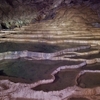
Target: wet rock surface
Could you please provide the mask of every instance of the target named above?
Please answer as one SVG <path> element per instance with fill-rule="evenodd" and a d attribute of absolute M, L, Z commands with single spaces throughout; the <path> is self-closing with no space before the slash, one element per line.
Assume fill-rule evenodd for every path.
<path fill-rule="evenodd" d="M 15 28 L 12 30 L 0 30 L 0 49 L 0 64 L 0 99 L 9 100 L 47 100 L 99 100 L 100 98 L 100 78 L 99 80 L 100 72 L 100 31 L 99 27 L 94 27 L 91 23 L 100 23 L 100 19 L 97 12 L 93 10 L 90 6 L 88 7 L 83 4 L 80 6 L 69 0 L 69 1 L 66 0 L 66 4 L 68 2 L 72 3 L 71 8 L 65 5 L 61 6 L 60 5 L 64 0 L 59 1 L 57 5 L 57 0 L 52 4 L 56 5 L 53 9 L 57 8 L 57 14 L 54 19 L 45 21 L 38 21 L 22 27 L 20 28 Z M 42 0 L 40 0 L 34 3 L 41 3 L 42 6 Z M 8 4 L 12 7 L 16 2 L 13 3 Z M 7 28 L 3 23 L 1 26 Z M 90 5 L 93 3 L 87 3 Z M 29 2 L 25 1 L 29 4 Z M 72 6 L 73 4 L 76 6 Z M 33 4 L 31 0 L 32 5 Z M 21 3 L 24 1 L 20 2 Z M 87 2 L 89 1 L 84 1 Z M 53 8 L 48 8 L 51 9 Z"/>
<path fill-rule="evenodd" d="M 100 74 L 98 73 L 86 73 L 78 79 L 79 86 L 83 88 L 94 88 L 95 87 L 100 86 L 100 79 L 99 78 Z"/>

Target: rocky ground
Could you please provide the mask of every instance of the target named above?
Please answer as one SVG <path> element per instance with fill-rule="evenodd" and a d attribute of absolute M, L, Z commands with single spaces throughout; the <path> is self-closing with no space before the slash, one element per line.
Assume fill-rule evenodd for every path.
<path fill-rule="evenodd" d="M 59 6 L 56 11 L 57 13 L 53 19 L 45 20 L 38 20 L 34 23 L 29 24 L 21 27 L 17 27 L 11 30 L 0 30 L 0 49 L 0 63 L 0 99 L 3 100 L 100 100 L 100 78 L 99 80 L 100 72 L 100 29 L 99 27 L 100 19 L 98 16 L 98 12 L 94 11 L 91 7 L 86 6 L 85 4 L 74 6 L 69 7 L 64 4 L 63 6 Z"/>

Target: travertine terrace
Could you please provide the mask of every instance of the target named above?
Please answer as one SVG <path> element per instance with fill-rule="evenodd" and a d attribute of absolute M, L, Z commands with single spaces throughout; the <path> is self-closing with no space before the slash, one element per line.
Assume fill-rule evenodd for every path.
<path fill-rule="evenodd" d="M 100 28 L 96 27 L 95 25 L 100 22 L 100 19 L 95 11 L 92 9 L 83 5 L 82 6 L 68 7 L 68 9 L 65 5 L 64 7 L 60 7 L 57 11 L 58 14 L 54 19 L 46 21 L 40 21 L 33 24 L 30 24 L 26 26 L 22 26 L 21 28 L 16 28 L 12 30 L 1 30 L 0 33 L 0 45 L 5 45 L 5 47 L 1 46 L 2 50 L 0 52 L 0 56 L 1 64 L 0 66 L 4 66 L 4 68 L 7 68 L 2 64 L 13 60 L 24 59 L 25 61 L 29 61 L 31 62 L 36 61 L 40 62 L 43 61 L 48 62 L 46 61 L 51 61 L 51 63 L 46 63 L 45 67 L 46 66 L 50 66 L 57 61 L 63 61 L 67 63 L 63 64 L 63 62 L 56 64 L 56 67 L 52 67 L 52 69 L 48 67 L 51 71 L 49 73 L 45 73 L 49 76 L 45 78 L 43 74 L 45 74 L 44 72 L 42 75 L 42 80 L 41 78 L 34 82 L 32 82 L 33 80 L 29 83 L 25 82 L 22 80 L 15 82 L 16 78 L 23 78 L 20 76 L 16 76 L 15 78 L 8 73 L 7 75 L 6 70 L 0 67 L 0 70 L 4 70 L 6 74 L 6 76 L 4 76 L 0 77 L 0 100 L 100 100 L 100 79 L 92 78 L 91 77 L 90 83 L 92 84 L 89 88 L 89 83 L 87 78 L 86 80 L 86 76 L 94 74 L 96 77 L 100 77 Z M 58 74 L 58 79 L 61 78 L 61 80 L 67 80 L 66 82 L 66 86 L 64 87 L 58 88 L 60 87 L 55 88 L 57 79 L 56 79 Z M 69 83 L 68 82 L 71 77 L 72 79 L 73 84 Z M 42 67 L 39 67 L 38 71 L 42 71 L 40 69 L 46 68 Z M 60 75 L 64 72 L 64 75 L 68 75 L 68 79 L 67 76 Z M 39 44 L 42 44 L 44 47 L 41 48 Z M 8 44 L 13 42 L 13 45 Z M 27 69 L 26 70 L 30 67 L 26 65 Z M 69 75 L 70 73 L 73 75 L 71 76 Z M 38 67 L 34 65 L 33 67 Z M 22 49 L 21 47 L 20 45 L 22 45 Z M 91 82 L 92 80 L 93 84 Z M 25 71 L 24 69 L 23 72 Z"/>

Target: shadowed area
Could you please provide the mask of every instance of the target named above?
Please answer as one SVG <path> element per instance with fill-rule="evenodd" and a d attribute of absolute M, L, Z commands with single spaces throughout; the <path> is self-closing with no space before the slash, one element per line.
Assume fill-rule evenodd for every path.
<path fill-rule="evenodd" d="M 79 71 L 74 70 L 70 71 L 72 70 L 67 71 L 69 70 L 65 71 L 62 71 L 56 74 L 55 77 L 56 78 L 54 82 L 49 84 L 40 85 L 34 88 L 33 89 L 33 90 L 37 90 L 38 91 L 42 90 L 46 92 L 51 91 L 56 91 L 61 90 L 67 87 L 74 86 L 75 84 L 75 78 L 79 72 Z"/>
<path fill-rule="evenodd" d="M 0 52 L 15 51 L 21 51 L 26 50 L 36 52 L 41 52 L 50 53 L 65 49 L 70 48 L 81 46 L 82 45 L 78 44 L 68 43 L 67 45 L 65 44 L 54 45 L 45 43 L 16 43 L 10 42 L 6 42 L 4 43 L 0 43 L 0 48 L 3 48 L 1 49 L 0 50 Z"/>
<path fill-rule="evenodd" d="M 83 88 L 93 88 L 99 86 L 100 86 L 100 73 L 86 73 L 84 74 L 78 78 L 77 83 L 78 81 L 78 86 L 82 87 Z"/>
<path fill-rule="evenodd" d="M 14 43 L 6 42 L 4 43 L 0 43 L 0 48 L 3 48 L 1 49 L 0 50 L 0 52 L 13 51 L 18 51 L 27 50 L 37 52 L 55 52 L 53 51 L 61 49 L 61 47 L 55 45 L 51 45 L 43 43 L 35 43 L 37 44 L 33 43 Z"/>
<path fill-rule="evenodd" d="M 45 79 L 47 79 L 51 78 L 51 75 L 50 74 L 59 67 L 61 66 L 68 65 L 77 64 L 80 62 L 74 62 L 74 60 L 72 64 L 72 61 L 53 61 L 47 60 L 41 61 L 43 60 L 39 61 L 31 61 L 22 59 L 18 59 L 16 60 L 6 60 L 0 61 L 0 70 L 3 71 L 2 76 L 1 74 L 0 79 L 5 79 L 7 78 L 11 80 L 11 81 L 18 82 L 28 82 L 30 83 Z M 63 74 L 61 77 L 64 76 Z M 65 72 L 64 74 L 66 74 Z M 15 76 L 15 80 L 14 78 Z M 66 77 L 67 79 L 67 76 Z"/>
<path fill-rule="evenodd" d="M 83 70 L 100 70 L 100 63 L 94 63 L 96 64 L 88 65 L 85 66 L 79 69 Z"/>

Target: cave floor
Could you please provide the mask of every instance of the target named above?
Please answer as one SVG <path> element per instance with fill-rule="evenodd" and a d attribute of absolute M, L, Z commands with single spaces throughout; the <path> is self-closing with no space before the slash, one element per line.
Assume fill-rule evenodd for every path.
<path fill-rule="evenodd" d="M 56 17 L 52 20 L 45 20 L 24 26 L 20 28 L 16 28 L 12 30 L 1 30 L 0 33 L 0 90 L 0 100 L 51 100 L 46 98 L 52 98 L 52 100 L 96 100 L 100 100 L 100 28 L 92 26 L 94 24 L 100 22 L 97 13 L 93 11 L 88 7 L 76 7 L 68 8 L 64 6 L 58 9 L 58 13 Z"/>

